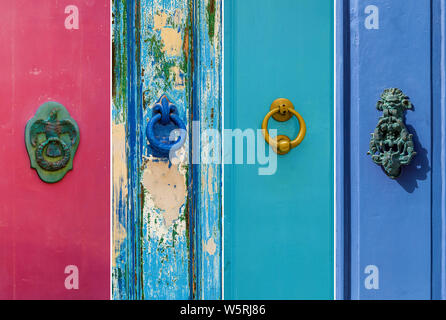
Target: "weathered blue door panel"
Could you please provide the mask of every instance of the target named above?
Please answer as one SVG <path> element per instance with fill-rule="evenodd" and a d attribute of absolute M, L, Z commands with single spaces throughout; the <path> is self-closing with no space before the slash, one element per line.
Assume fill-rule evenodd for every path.
<path fill-rule="evenodd" d="M 247 155 L 243 164 L 225 164 L 224 206 L 224 276 L 225 299 L 331 299 L 333 295 L 333 86 L 333 1 L 293 0 L 245 0 L 241 1 L 227 0 L 225 4 L 225 129 L 258 130 L 274 99 L 281 97 L 290 99 L 307 124 L 307 134 L 302 144 L 286 155 L 277 157 L 277 170 L 270 175 L 259 175 L 259 168 L 267 168 L 256 159 L 255 164 L 247 164 Z M 279 134 L 285 133 L 294 139 L 300 127 L 295 119 L 279 125 L 272 119 L 270 127 L 278 129 Z M 257 136 L 257 148 L 266 142 Z M 225 136 L 226 154 L 229 138 Z M 237 152 L 233 143 L 232 148 L 233 154 Z"/>
<path fill-rule="evenodd" d="M 343 189 L 345 193 L 343 213 L 346 238 L 344 240 L 345 284 L 344 298 L 357 299 L 431 299 L 432 237 L 432 120 L 436 115 L 433 103 L 432 72 L 432 1 L 383 0 L 367 1 L 352 0 L 344 2 L 344 48 L 343 56 L 344 60 L 344 98 L 344 147 L 337 150 L 345 155 Z M 400 88 L 410 99 L 414 108 L 405 112 L 405 125 L 412 136 L 417 154 L 410 164 L 402 167 L 401 175 L 395 179 L 388 177 L 381 167 L 374 163 L 367 153 L 371 136 L 382 113 L 375 106 L 386 88 Z"/>
<path fill-rule="evenodd" d="M 220 131 L 221 85 L 221 0 L 113 0 L 113 126 L 113 273 L 112 282 L 114 299 L 221 299 L 221 173 L 221 161 L 207 163 L 204 159 L 207 151 L 211 150 L 221 154 L 221 144 L 210 147 L 210 143 L 199 140 L 200 132 L 209 129 Z M 186 128 L 185 143 L 176 153 L 177 157 L 169 157 L 166 153 L 171 131 L 177 127 Z M 167 124 L 158 123 L 161 115 L 155 113 L 162 109 L 158 102 L 166 104 L 167 100 L 176 106 L 176 112 L 169 108 Z M 196 163 L 189 155 L 199 159 Z"/>

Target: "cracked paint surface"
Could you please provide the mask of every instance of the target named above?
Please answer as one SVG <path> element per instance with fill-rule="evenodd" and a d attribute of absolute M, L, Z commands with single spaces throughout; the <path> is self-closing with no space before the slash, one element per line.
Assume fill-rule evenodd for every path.
<path fill-rule="evenodd" d="M 178 163 L 171 163 L 166 159 L 155 158 L 151 154 L 150 146 L 145 139 L 143 146 L 143 158 L 141 164 L 141 185 L 143 196 L 142 219 L 142 278 L 144 299 L 190 299 L 190 275 L 189 271 L 190 253 L 187 217 L 187 204 L 188 192 L 187 183 L 188 161 L 186 156 Z M 178 108 L 179 115 L 187 125 L 189 116 L 191 79 L 189 72 L 190 57 L 185 53 L 184 48 L 189 36 L 187 32 L 190 23 L 188 1 L 178 3 L 171 1 L 154 0 L 141 2 L 141 65 L 143 69 L 142 75 L 145 109 L 144 108 L 142 123 L 150 121 L 152 105 L 162 95 L 166 93 Z"/>
<path fill-rule="evenodd" d="M 127 232 L 122 222 L 119 221 L 119 216 L 118 216 L 120 204 L 127 198 L 127 174 L 125 144 L 125 128 L 124 124 L 112 124 L 112 137 L 113 141 L 112 150 L 112 164 L 113 170 L 112 172 L 113 184 L 113 251 L 112 262 L 114 267 L 116 267 L 116 260 L 120 253 L 121 247 L 127 236 Z"/>
<path fill-rule="evenodd" d="M 221 299 L 221 283 L 222 279 L 221 270 L 221 255 L 222 245 L 221 222 L 221 154 L 221 140 L 216 139 L 212 136 L 207 139 L 200 139 L 200 155 L 201 165 L 197 174 L 196 187 L 198 191 L 195 196 L 194 233 L 194 257 L 197 262 L 194 266 L 196 276 L 194 296 L 197 299 Z M 194 110 L 194 119 L 199 119 L 202 132 L 210 129 L 221 134 L 222 94 L 222 58 L 221 1 L 217 0 L 199 1 L 196 7 L 196 23 L 195 72 L 196 84 L 194 88 L 197 99 L 198 110 Z"/>
<path fill-rule="evenodd" d="M 180 118 L 189 126 L 192 119 L 201 121 L 202 131 L 209 127 L 220 131 L 221 98 L 221 0 L 189 0 L 185 1 L 163 0 L 143 0 L 135 2 L 132 7 L 136 10 L 133 17 L 114 13 L 114 19 L 119 21 L 114 28 L 114 53 L 113 118 L 114 122 L 113 133 L 119 143 L 113 151 L 113 156 L 117 163 L 113 181 L 121 187 L 112 190 L 116 201 L 113 215 L 115 224 L 113 250 L 116 262 L 113 269 L 113 297 L 145 299 L 221 299 L 221 211 L 220 164 L 203 164 L 192 169 L 188 159 L 189 154 L 188 141 L 180 151 L 180 161 L 170 162 L 166 159 L 155 158 L 145 136 L 145 127 L 151 117 L 151 108 L 161 95 L 165 94 L 177 105 Z M 203 158 L 208 158 L 206 150 L 218 154 L 221 142 L 207 142 L 200 146 Z M 127 93 L 126 74 L 130 80 L 133 70 L 137 70 L 137 76 Z M 114 0 L 114 5 L 129 10 L 131 1 Z M 135 48 L 134 56 L 127 58 L 126 48 L 130 48 L 133 40 Z M 133 18 L 136 30 L 129 30 L 125 37 L 125 26 L 130 23 Z M 132 105 L 126 103 L 137 92 Z M 125 172 L 124 167 L 132 166 L 132 170 Z M 123 188 L 127 181 L 128 189 Z"/>
<path fill-rule="evenodd" d="M 186 200 L 186 181 L 184 173 L 181 173 L 178 165 L 173 165 L 168 162 L 161 161 L 151 158 L 146 161 L 142 175 L 142 184 L 150 199 L 145 199 L 153 201 L 153 206 L 161 210 L 167 228 L 171 226 L 173 222 L 177 220 L 180 214 L 180 209 L 184 204 Z"/>
<path fill-rule="evenodd" d="M 214 255 L 216 251 L 217 247 L 215 242 L 213 238 L 211 238 L 206 242 L 205 247 L 206 252 L 210 255 Z"/>
<path fill-rule="evenodd" d="M 127 2 L 124 0 L 114 0 L 113 5 L 112 38 L 112 69 L 113 73 L 112 98 L 112 199 L 112 294 L 113 299 L 127 299 L 133 296 L 131 294 L 132 289 L 129 271 L 129 265 L 128 260 L 130 249 L 128 245 L 130 229 L 128 222 L 128 167 L 126 132 L 126 123 L 128 106 L 127 83 L 128 74 L 127 65 Z"/>

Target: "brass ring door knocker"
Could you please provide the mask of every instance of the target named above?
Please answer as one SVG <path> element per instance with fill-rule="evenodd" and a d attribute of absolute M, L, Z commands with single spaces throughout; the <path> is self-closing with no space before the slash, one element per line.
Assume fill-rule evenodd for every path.
<path fill-rule="evenodd" d="M 274 101 L 271 105 L 270 110 L 263 120 L 262 125 L 262 132 L 264 136 L 267 143 L 271 145 L 272 149 L 277 153 L 281 155 L 285 155 L 292 149 L 298 146 L 303 140 L 306 134 L 306 125 L 304 120 L 300 114 L 295 110 L 293 105 L 290 100 L 283 98 L 279 98 Z M 300 129 L 298 134 L 296 138 L 292 141 L 288 136 L 284 135 L 279 135 L 275 138 L 271 138 L 268 132 L 268 120 L 272 117 L 277 121 L 282 122 L 286 121 L 292 118 L 293 114 L 297 118 L 299 123 Z"/>

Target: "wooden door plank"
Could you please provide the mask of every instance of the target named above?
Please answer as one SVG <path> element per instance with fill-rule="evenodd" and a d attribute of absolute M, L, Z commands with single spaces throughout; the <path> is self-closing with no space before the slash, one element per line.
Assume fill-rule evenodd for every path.
<path fill-rule="evenodd" d="M 221 289 L 222 273 L 221 269 L 222 237 L 221 229 L 222 221 L 222 190 L 221 186 L 222 170 L 222 91 L 222 0 L 195 0 L 195 43 L 194 98 L 193 119 L 200 121 L 196 125 L 196 130 L 192 130 L 193 137 L 200 135 L 200 139 L 192 140 L 197 142 L 193 150 L 195 158 L 200 161 L 192 166 L 192 175 L 194 183 L 193 198 L 194 207 L 192 216 L 193 230 L 193 259 L 194 289 L 193 294 L 195 299 L 220 299 L 222 295 Z"/>
<path fill-rule="evenodd" d="M 130 249 L 133 239 L 129 229 L 130 223 L 128 215 L 128 199 L 127 136 L 128 84 L 127 85 L 128 71 L 128 58 L 127 43 L 128 39 L 127 30 L 127 15 L 128 13 L 126 0 L 113 0 L 112 31 L 112 63 L 113 73 L 112 96 L 112 177 L 112 233 L 113 237 L 112 258 L 112 295 L 113 299 L 129 299 L 134 298 L 134 273 L 132 253 Z"/>
<path fill-rule="evenodd" d="M 140 177 L 142 222 L 141 241 L 142 287 L 143 299 L 190 299 L 189 244 L 188 205 L 189 165 L 186 146 L 179 150 L 180 158 L 171 161 L 154 156 L 145 136 L 145 127 L 151 117 L 151 109 L 161 96 L 166 94 L 177 107 L 181 118 L 187 126 L 191 107 L 191 96 L 192 80 L 191 73 L 192 57 L 190 53 L 191 8 L 188 1 L 168 1 L 155 0 L 151 1 L 141 1 L 140 14 L 140 30 L 136 30 L 140 38 L 141 54 L 140 62 L 141 66 L 142 120 L 138 125 L 141 142 Z"/>
<path fill-rule="evenodd" d="M 221 132 L 221 1 L 172 1 L 166 0 L 122 1 L 114 0 L 113 53 L 114 62 L 113 107 L 113 235 L 113 298 L 118 299 L 217 299 L 221 297 L 221 161 L 200 163 L 201 157 L 213 147 L 221 158 L 221 143 L 217 141 L 201 145 L 200 130 L 211 129 Z M 177 106 L 180 117 L 188 127 L 188 139 L 184 147 L 177 152 L 178 157 L 170 160 L 158 157 L 146 140 L 146 126 L 152 115 L 151 109 L 164 94 Z M 192 129 L 192 120 L 197 120 L 197 147 L 193 149 L 189 139 L 195 134 Z M 199 160 L 191 164 L 193 155 Z"/>
<path fill-rule="evenodd" d="M 444 110 L 444 75 L 442 71 L 444 64 L 444 19 L 445 1 L 375 1 L 373 8 L 365 9 L 368 5 L 356 0 L 338 1 L 337 76 L 337 185 L 337 299 L 388 299 L 392 298 L 439 299 L 445 297 L 445 254 L 444 159 L 445 141 L 441 137 L 445 131 Z M 380 91 L 389 86 L 400 86 L 415 104 L 415 110 L 406 113 L 406 122 L 416 137 L 416 147 L 418 154 L 411 165 L 403 168 L 402 176 L 396 180 L 389 180 L 376 166 L 372 165 L 358 146 L 367 146 L 368 139 L 364 142 L 361 137 L 373 129 L 376 123 L 370 122 L 368 131 L 362 129 L 372 114 L 376 122 L 379 114 L 374 108 L 377 99 L 371 99 L 370 90 L 377 93 L 372 95 L 379 99 Z M 380 277 L 379 290 L 365 289 L 365 268 L 372 264 L 378 267 Z M 364 21 L 371 12 L 379 15 L 379 24 L 368 29 Z M 381 201 L 371 207 L 368 194 Z"/>

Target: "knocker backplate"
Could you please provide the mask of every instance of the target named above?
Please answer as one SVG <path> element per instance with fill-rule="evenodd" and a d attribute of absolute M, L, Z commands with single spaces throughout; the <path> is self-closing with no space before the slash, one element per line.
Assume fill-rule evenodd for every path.
<path fill-rule="evenodd" d="M 270 109 L 271 110 L 282 107 L 287 109 L 289 108 L 294 109 L 294 106 L 290 100 L 284 98 L 281 98 L 277 99 L 271 104 Z M 282 114 L 279 112 L 276 113 L 272 116 L 274 120 L 281 122 L 283 122 L 287 121 L 293 117 L 291 113 L 287 111 L 286 113 Z"/>
<path fill-rule="evenodd" d="M 33 118 L 28 121 L 25 131 L 25 141 L 28 154 L 32 168 L 36 170 L 41 180 L 48 183 L 54 183 L 59 181 L 64 177 L 67 172 L 73 168 L 73 161 L 79 142 L 79 129 L 76 123 L 64 106 L 56 102 L 48 102 L 40 106 Z"/>

